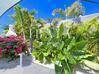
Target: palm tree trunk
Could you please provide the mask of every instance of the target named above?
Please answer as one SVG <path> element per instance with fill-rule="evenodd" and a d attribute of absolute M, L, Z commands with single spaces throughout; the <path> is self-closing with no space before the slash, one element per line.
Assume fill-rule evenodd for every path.
<path fill-rule="evenodd" d="M 23 26 L 21 23 L 22 27 L 22 32 L 24 40 L 24 44 L 26 42 L 26 38 Z"/>
<path fill-rule="evenodd" d="M 32 41 L 33 43 L 32 34 L 31 24 L 29 28 L 30 30 L 30 52 L 32 52 L 33 48 Z"/>

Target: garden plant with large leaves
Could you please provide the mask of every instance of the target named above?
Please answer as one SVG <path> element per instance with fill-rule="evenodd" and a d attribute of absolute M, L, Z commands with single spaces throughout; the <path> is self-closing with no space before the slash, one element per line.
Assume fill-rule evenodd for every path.
<path fill-rule="evenodd" d="M 81 26 L 82 25 L 76 24 L 77 25 L 73 24 L 61 24 L 59 27 L 51 25 L 50 27 L 40 29 L 40 39 L 33 42 L 35 50 L 33 51 L 33 55 L 34 55 L 36 59 L 43 63 L 53 63 L 55 64 L 56 74 L 73 74 L 75 68 L 77 64 L 83 63 L 84 60 L 97 61 L 95 60 L 96 56 L 98 57 L 97 53 L 96 51 L 99 51 L 98 48 L 96 49 L 95 48 L 98 46 L 98 40 L 99 40 L 97 36 L 97 33 L 99 33 L 98 28 L 98 23 L 96 23 L 95 19 L 94 19 L 90 21 Z M 95 51 L 93 52 L 94 51 L 90 52 L 92 51 L 89 51 L 93 49 L 95 49 Z M 93 46 L 94 47 L 91 47 L 91 44 L 92 42 Z M 92 23 L 93 21 L 93 25 L 89 23 Z M 89 49 L 90 46 L 91 48 L 92 49 Z M 94 59 L 90 59 L 90 58 L 94 58 Z M 93 30 L 91 29 L 96 28 Z M 91 39 L 92 41 L 89 40 Z"/>

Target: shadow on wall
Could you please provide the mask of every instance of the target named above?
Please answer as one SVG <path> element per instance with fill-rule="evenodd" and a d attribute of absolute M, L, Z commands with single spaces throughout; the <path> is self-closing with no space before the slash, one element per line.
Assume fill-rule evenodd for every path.
<path fill-rule="evenodd" d="M 13 61 L 8 62 L 8 59 L 0 59 L 0 69 L 9 69 L 14 68 L 20 65 L 20 58 L 17 59 Z M 34 57 L 30 56 L 23 55 L 22 61 L 23 59 L 22 63 L 23 63 L 22 67 L 24 67 L 28 66 L 32 64 L 32 58 Z"/>

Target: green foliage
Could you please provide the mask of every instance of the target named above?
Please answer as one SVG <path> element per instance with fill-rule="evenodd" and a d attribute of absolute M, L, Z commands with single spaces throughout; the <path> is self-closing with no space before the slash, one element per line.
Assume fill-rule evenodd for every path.
<path fill-rule="evenodd" d="M 66 11 L 67 15 L 67 16 L 75 18 L 79 17 L 79 16 L 84 14 L 84 9 L 82 5 L 80 5 L 82 4 L 77 1 L 76 1 L 70 6 L 72 7 L 68 7 Z"/>
<path fill-rule="evenodd" d="M 16 6 L 15 9 L 15 13 L 12 17 L 14 18 L 16 22 L 15 23 L 14 28 L 18 36 L 19 35 L 23 35 L 24 37 L 25 42 L 29 43 L 28 44 L 28 47 L 29 45 L 32 51 L 33 48 L 32 44 L 33 40 L 38 39 L 39 39 L 39 29 L 43 27 L 45 23 L 46 22 L 42 19 L 36 19 L 35 17 L 36 11 L 34 10 L 30 12 L 27 10 L 18 6 Z"/>
<path fill-rule="evenodd" d="M 22 34 L 20 35 L 25 35 L 27 40 L 28 39 L 29 39 L 29 27 L 31 26 L 32 20 L 33 18 L 34 20 L 34 16 L 30 15 L 33 13 L 29 13 L 26 9 L 23 9 L 18 6 L 16 6 L 15 9 L 16 12 L 15 13 L 13 16 L 13 17 L 15 20 L 16 21 L 15 25 L 14 29 L 15 28 L 17 34 L 19 35 Z M 28 35 L 26 35 L 27 33 Z M 24 18 L 24 19 L 23 20 L 23 18 Z M 19 30 L 20 30 L 20 31 L 19 32 Z"/>
<path fill-rule="evenodd" d="M 52 14 L 55 16 L 56 14 L 60 14 L 61 18 L 63 18 L 67 16 L 68 17 L 74 18 L 78 18 L 79 16 L 84 14 L 84 8 L 81 4 L 81 3 L 78 2 L 80 1 L 75 1 L 71 6 L 64 10 L 61 9 L 61 8 L 53 10 Z"/>
<path fill-rule="evenodd" d="M 86 59 L 89 60 L 93 61 L 94 60 L 95 62 L 95 58 L 99 56 L 99 54 L 96 52 L 99 51 L 97 47 L 99 42 L 98 32 L 99 34 L 98 27 L 98 23 L 96 23 L 95 19 L 98 19 L 96 18 L 92 20 L 84 23 L 85 24 L 81 26 L 79 25 L 72 25 L 74 24 L 68 25 L 67 24 L 65 25 L 64 23 L 62 24 L 58 27 L 54 26 L 47 27 L 42 29 L 40 29 L 40 39 L 33 42 L 34 48 L 33 54 L 36 58 L 38 60 L 41 62 L 46 63 L 52 63 L 56 64 L 56 68 L 57 66 L 61 67 L 61 72 L 56 74 L 72 74 L 73 70 L 73 66 L 77 64 L 77 63 L 81 63 L 82 61 Z M 93 23 L 93 24 L 90 23 L 94 22 Z M 89 59 L 92 58 L 94 59 Z M 96 50 L 93 50 L 94 49 Z"/>
<path fill-rule="evenodd" d="M 63 23 L 59 26 L 57 28 L 56 22 L 53 23 L 48 27 L 43 24 L 47 23 L 42 19 L 35 19 L 34 12 L 29 12 L 25 9 L 23 9 L 19 7 L 15 7 L 16 12 L 14 16 L 12 17 L 16 20 L 15 27 L 16 32 L 19 36 L 21 34 L 25 36 L 27 43 L 29 40 L 29 44 L 30 46 L 33 45 L 35 50 L 33 50 L 33 54 L 37 60 L 38 60 L 43 63 L 54 63 L 57 68 L 58 66 L 61 71 L 56 74 L 71 74 L 73 73 L 73 69 L 74 65 L 79 64 L 77 63 L 82 63 L 85 59 L 99 63 L 99 46 L 98 48 L 99 42 L 99 21 L 99 17 L 93 19 L 83 23 L 83 25 L 81 25 L 74 23 L 66 22 L 68 23 Z M 75 3 L 74 3 L 74 10 L 76 6 L 77 8 L 77 4 Z M 81 14 L 77 12 L 77 16 Z M 74 15 L 76 16 L 76 11 Z"/>

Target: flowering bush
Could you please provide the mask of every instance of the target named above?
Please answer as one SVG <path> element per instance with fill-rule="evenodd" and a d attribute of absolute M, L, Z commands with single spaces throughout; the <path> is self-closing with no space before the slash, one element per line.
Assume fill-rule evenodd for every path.
<path fill-rule="evenodd" d="M 25 52 L 25 54 L 27 50 L 26 43 L 24 43 L 24 40 L 22 36 L 11 36 L 9 37 L 5 37 L 7 38 L 0 37 L 0 58 L 4 58 L 2 57 L 6 58 L 10 58 L 12 60 L 18 56 L 18 54 L 23 53 L 21 52 Z"/>

